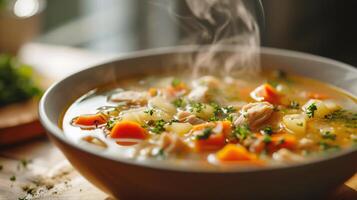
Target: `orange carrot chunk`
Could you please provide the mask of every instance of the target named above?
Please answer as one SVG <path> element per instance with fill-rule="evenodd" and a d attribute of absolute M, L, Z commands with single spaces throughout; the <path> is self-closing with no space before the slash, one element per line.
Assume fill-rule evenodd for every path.
<path fill-rule="evenodd" d="M 119 139 L 137 139 L 142 140 L 146 139 L 148 135 L 146 130 L 139 125 L 138 123 L 130 121 L 120 121 L 115 124 L 110 133 L 110 137 L 112 138 Z M 135 142 L 127 142 L 118 140 L 117 143 L 121 145 L 132 145 L 137 143 Z"/>
<path fill-rule="evenodd" d="M 250 93 L 250 95 L 254 100 L 259 101 L 266 101 L 273 104 L 279 104 L 280 102 L 280 97 L 277 91 L 270 85 L 266 83 L 258 87 Z"/>
<path fill-rule="evenodd" d="M 217 152 L 216 155 L 217 159 L 221 161 L 244 161 L 253 160 L 257 159 L 256 155 L 249 152 L 248 152 L 246 148 L 240 145 L 231 144 L 227 144 L 224 148 Z"/>
<path fill-rule="evenodd" d="M 73 124 L 83 126 L 88 126 L 101 125 L 106 123 L 107 121 L 107 117 L 104 115 L 100 113 L 97 114 L 83 115 L 82 115 L 78 117 L 73 120 Z"/>
<path fill-rule="evenodd" d="M 194 132 L 195 132 L 200 134 L 196 135 L 196 139 L 194 142 L 196 150 L 201 152 L 204 151 L 210 151 L 217 150 L 223 147 L 225 144 L 226 137 L 228 136 L 231 131 L 231 122 L 229 121 L 219 121 L 217 122 L 210 122 L 202 124 L 196 125 L 192 128 L 193 133 Z M 218 132 L 214 132 L 217 128 L 222 131 Z"/>
<path fill-rule="evenodd" d="M 274 152 L 282 148 L 286 148 L 287 149 L 293 150 L 296 148 L 297 144 L 297 140 L 295 136 L 287 134 L 282 134 L 284 135 L 276 135 L 272 137 L 271 141 L 268 145 L 268 148 L 269 152 Z"/>
<path fill-rule="evenodd" d="M 200 152 L 207 151 L 212 151 L 217 150 L 221 148 L 225 145 L 225 138 L 223 134 L 221 133 L 217 134 L 213 134 L 208 137 L 210 138 L 204 139 L 196 139 L 195 142 L 195 149 Z"/>

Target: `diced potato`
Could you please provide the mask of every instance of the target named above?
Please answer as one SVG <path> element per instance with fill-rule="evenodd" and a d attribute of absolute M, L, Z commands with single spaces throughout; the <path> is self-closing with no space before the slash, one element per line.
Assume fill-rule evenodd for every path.
<path fill-rule="evenodd" d="M 175 122 L 171 124 L 170 124 L 165 127 L 167 131 L 175 133 L 181 136 L 182 136 L 187 133 L 191 130 L 193 126 L 189 123 L 179 123 Z"/>
<path fill-rule="evenodd" d="M 304 115 L 300 114 L 293 114 L 289 115 L 285 115 L 283 118 L 283 122 L 286 128 L 290 131 L 296 134 L 297 134 L 301 135 L 305 133 L 306 129 L 306 120 Z"/>
<path fill-rule="evenodd" d="M 302 108 L 306 115 L 309 111 L 308 107 L 309 108 L 312 104 L 315 104 L 316 108 L 316 111 L 315 109 L 313 117 L 322 118 L 326 115 L 330 113 L 331 111 L 326 105 L 323 101 L 315 99 L 312 99 L 308 101 Z"/>
<path fill-rule="evenodd" d="M 202 104 L 204 105 L 201 111 L 200 112 L 194 111 L 193 114 L 202 119 L 207 120 L 211 118 L 212 116 L 213 118 L 214 112 L 214 108 L 211 106 L 207 104 Z"/>
<path fill-rule="evenodd" d="M 146 121 L 153 120 L 158 120 L 162 119 L 166 121 L 167 121 L 171 120 L 172 116 L 163 111 L 158 109 L 154 109 L 152 113 L 152 115 L 146 111 L 150 110 L 148 109 L 150 108 L 139 108 L 137 109 L 130 110 L 126 111 L 123 111 L 120 116 L 121 120 L 132 121 L 136 122 L 142 125 L 144 125 Z"/>
<path fill-rule="evenodd" d="M 165 99 L 161 97 L 155 97 L 151 99 L 150 99 L 148 103 L 150 107 L 159 109 L 171 115 L 174 115 L 176 112 L 176 108 L 172 103 Z"/>
<path fill-rule="evenodd" d="M 340 106 L 336 103 L 331 100 L 326 100 L 324 101 L 323 101 L 325 105 L 330 111 L 331 112 L 333 112 L 341 109 L 341 106 Z"/>

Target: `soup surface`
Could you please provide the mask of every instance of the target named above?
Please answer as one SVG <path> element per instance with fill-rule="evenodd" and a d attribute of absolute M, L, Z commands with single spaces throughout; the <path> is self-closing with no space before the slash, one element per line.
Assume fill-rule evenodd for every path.
<path fill-rule="evenodd" d="M 332 153 L 344 148 L 355 146 L 357 139 L 357 107 L 356 100 L 339 90 L 324 83 L 301 77 L 289 75 L 282 71 L 271 71 L 260 77 L 248 80 L 229 78 L 219 78 L 212 76 L 204 76 L 194 80 L 183 77 L 162 76 L 127 79 L 110 86 L 96 89 L 81 97 L 72 104 L 65 113 L 62 124 L 66 137 L 79 145 L 83 145 L 114 157 L 124 157 L 142 160 L 150 159 L 184 161 L 203 163 L 207 165 L 238 165 L 261 166 L 299 162 L 308 160 L 324 154 Z"/>

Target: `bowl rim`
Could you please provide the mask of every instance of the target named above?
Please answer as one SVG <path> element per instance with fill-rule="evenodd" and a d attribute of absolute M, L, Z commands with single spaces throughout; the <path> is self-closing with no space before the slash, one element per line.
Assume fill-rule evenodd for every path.
<path fill-rule="evenodd" d="M 234 167 L 222 170 L 202 167 L 179 166 L 172 163 L 150 159 L 144 162 L 129 158 L 119 157 L 114 157 L 102 154 L 94 149 L 87 148 L 83 146 L 77 145 L 72 141 L 66 139 L 62 129 L 58 127 L 58 123 L 52 123 L 46 113 L 45 105 L 49 96 L 54 89 L 63 82 L 70 78 L 82 73 L 93 68 L 111 64 L 118 61 L 148 56 L 152 56 L 164 54 L 183 53 L 193 52 L 201 49 L 203 46 L 191 45 L 182 45 L 184 46 L 163 47 L 159 48 L 142 50 L 129 53 L 125 55 L 116 56 L 102 63 L 88 66 L 81 70 L 71 74 L 59 81 L 51 85 L 44 93 L 39 103 L 39 119 L 48 134 L 61 142 L 66 144 L 77 150 L 99 157 L 124 164 L 160 170 L 193 173 L 212 173 L 216 174 L 227 173 L 239 173 L 264 172 L 269 171 L 304 167 L 318 163 L 327 162 L 331 160 L 352 154 L 357 154 L 357 148 L 351 147 L 329 155 L 316 158 L 312 160 L 284 165 L 275 165 L 260 167 L 243 168 L 239 167 L 235 168 Z M 267 47 L 261 47 L 257 50 L 261 53 L 278 56 L 291 57 L 306 60 L 312 60 L 333 65 L 337 68 L 341 68 L 357 74 L 357 69 L 348 64 L 342 62 L 312 54 L 289 50 Z M 238 47 L 222 46 L 224 51 L 231 50 L 236 51 Z"/>

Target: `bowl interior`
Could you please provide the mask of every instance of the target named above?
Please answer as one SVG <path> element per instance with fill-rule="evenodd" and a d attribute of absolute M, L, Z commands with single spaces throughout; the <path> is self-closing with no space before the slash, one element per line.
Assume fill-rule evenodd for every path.
<path fill-rule="evenodd" d="M 80 96 L 97 87 L 103 85 L 132 76 L 147 73 L 161 73 L 165 70 L 172 68 L 172 61 L 177 59 L 177 55 L 184 56 L 190 56 L 198 50 L 191 47 L 176 47 L 156 50 L 150 50 L 136 53 L 124 58 L 119 58 L 113 61 L 81 71 L 70 76 L 61 81 L 50 88 L 43 97 L 40 104 L 40 118 L 47 131 L 70 144 L 70 142 L 65 139 L 61 129 L 60 121 L 62 116 L 69 105 Z M 306 54 L 289 51 L 266 48 L 262 48 L 260 53 L 261 57 L 261 65 L 263 69 L 283 69 L 296 74 L 316 79 L 333 85 L 343 89 L 352 95 L 357 95 L 357 70 L 352 67 L 342 63 L 321 57 Z M 225 49 L 216 53 L 223 54 L 229 50 Z M 85 151 L 91 151 L 86 148 Z"/>

